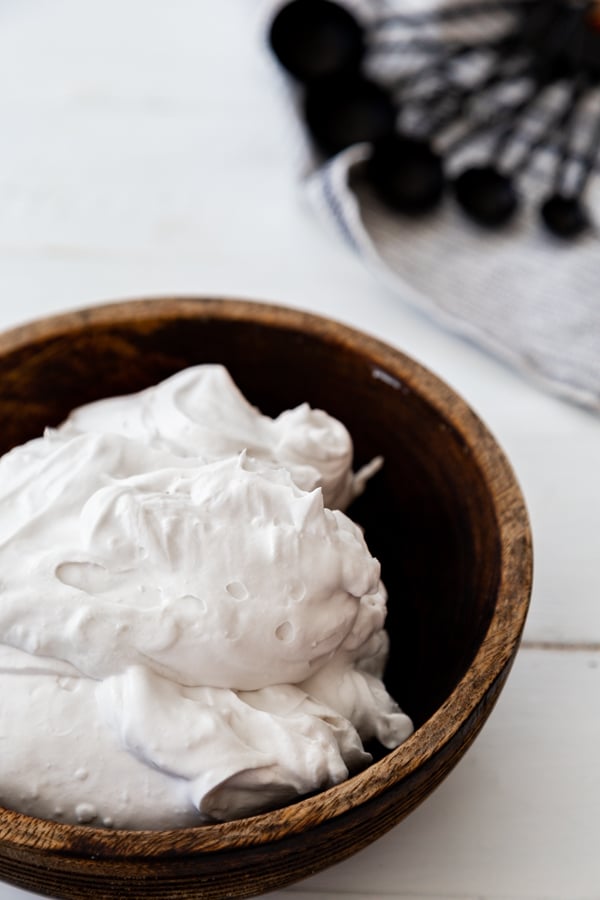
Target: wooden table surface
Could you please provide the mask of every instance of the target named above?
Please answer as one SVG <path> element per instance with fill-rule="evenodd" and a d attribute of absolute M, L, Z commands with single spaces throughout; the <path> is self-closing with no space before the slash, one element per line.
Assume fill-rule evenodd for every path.
<path fill-rule="evenodd" d="M 99 301 L 173 293 L 252 297 L 304 308 L 335 317 L 384 339 L 422 361 L 461 393 L 489 425 L 510 457 L 528 502 L 534 534 L 535 575 L 533 599 L 524 642 L 503 695 L 473 748 L 432 797 L 383 839 L 346 862 L 273 895 L 274 900 L 453 900 L 600 900 L 600 418 L 552 398 L 461 339 L 442 330 L 374 280 L 340 240 L 315 221 L 298 182 L 298 146 L 280 78 L 263 43 L 264 8 L 248 0 L 173 0 L 169 3 L 128 0 L 83 3 L 72 0 L 6 0 L 0 6 L 0 287 L 0 327 Z M 34 896 L 0 883 L 0 900 Z"/>

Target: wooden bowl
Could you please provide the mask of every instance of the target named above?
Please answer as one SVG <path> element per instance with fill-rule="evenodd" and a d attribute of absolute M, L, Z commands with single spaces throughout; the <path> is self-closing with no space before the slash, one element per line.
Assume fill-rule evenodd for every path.
<path fill-rule="evenodd" d="M 358 465 L 381 453 L 386 463 L 351 513 L 364 526 L 371 551 L 379 557 L 390 596 L 388 622 L 392 648 L 385 683 L 417 725 L 414 735 L 395 751 L 378 753 L 371 767 L 339 786 L 269 813 L 224 824 L 160 831 L 115 831 L 59 824 L 0 809 L 0 878 L 36 892 L 64 898 L 227 898 L 255 896 L 311 874 L 346 857 L 384 833 L 416 807 L 450 771 L 474 739 L 498 697 L 516 653 L 529 602 L 531 579 L 531 545 L 527 514 L 512 471 L 494 439 L 466 404 L 438 378 L 398 351 L 352 329 L 312 315 L 273 306 L 215 299 L 161 299 L 102 306 L 35 322 L 0 336 L 0 448 L 2 452 L 60 422 L 73 407 L 96 398 L 139 390 L 192 363 L 219 362 L 226 365 L 247 397 L 269 415 L 307 400 L 341 419 L 353 434 Z"/>

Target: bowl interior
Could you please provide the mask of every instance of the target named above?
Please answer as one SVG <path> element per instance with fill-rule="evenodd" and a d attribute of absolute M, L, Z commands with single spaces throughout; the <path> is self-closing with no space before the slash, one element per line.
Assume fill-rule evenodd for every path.
<path fill-rule="evenodd" d="M 343 420 L 353 437 L 358 466 L 381 454 L 386 462 L 349 513 L 364 527 L 370 549 L 381 561 L 383 578 L 389 593 L 388 629 L 392 640 L 386 680 L 388 689 L 420 726 L 452 691 L 474 657 L 493 614 L 501 563 L 499 538 L 493 503 L 484 476 L 447 408 L 430 394 L 419 387 L 424 374 L 408 360 L 397 359 L 392 368 L 374 350 L 378 345 L 324 324 L 301 327 L 296 317 L 259 316 L 255 321 L 248 309 L 223 317 L 221 306 L 231 311 L 235 307 L 216 303 L 198 315 L 171 316 L 165 303 L 159 306 L 144 303 L 129 315 L 122 312 L 112 322 L 108 313 L 89 322 L 84 315 L 65 317 L 63 323 L 25 333 L 28 339 L 0 345 L 0 452 L 39 434 L 46 425 L 58 424 L 74 406 L 99 398 L 139 390 L 184 367 L 205 362 L 224 363 L 248 399 L 271 415 L 306 401 Z"/>

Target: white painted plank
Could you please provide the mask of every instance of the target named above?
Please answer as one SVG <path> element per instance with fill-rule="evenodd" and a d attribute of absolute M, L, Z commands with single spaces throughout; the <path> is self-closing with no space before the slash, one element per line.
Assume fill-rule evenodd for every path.
<path fill-rule="evenodd" d="M 597 900 L 600 896 L 600 868 L 598 810 L 600 806 L 600 768 L 597 761 L 600 744 L 600 653 L 526 650 L 520 653 L 503 694 L 475 744 L 450 776 L 426 802 L 388 835 L 347 861 L 303 882 L 296 888 L 320 898 L 325 896 L 418 898 L 431 897 L 482 900 Z M 294 891 L 274 893 L 273 900 L 282 900 Z"/>

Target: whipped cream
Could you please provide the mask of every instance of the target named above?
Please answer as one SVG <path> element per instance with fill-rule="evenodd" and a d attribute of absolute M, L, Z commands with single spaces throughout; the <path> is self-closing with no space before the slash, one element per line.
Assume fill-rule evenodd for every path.
<path fill-rule="evenodd" d="M 235 385 L 226 369 L 220 365 L 203 365 L 185 369 L 156 386 L 132 396 L 109 398 L 81 407 L 72 413 L 63 427 L 71 431 L 112 432 L 141 441 L 158 449 L 168 450 L 181 457 L 200 456 L 206 460 L 217 460 L 244 450 L 255 459 L 274 463 L 287 469 L 296 485 L 308 492 L 321 486 L 326 507 L 344 509 L 363 490 L 367 480 L 382 463 L 377 459 L 355 475 L 352 470 L 353 447 L 351 438 L 345 426 L 322 410 L 312 409 L 305 403 L 272 419 L 262 414 L 248 402 Z"/>
<path fill-rule="evenodd" d="M 411 734 L 412 726 L 380 681 L 389 643 L 384 628 L 386 598 L 378 563 L 369 552 L 360 529 L 340 509 L 362 490 L 373 467 L 352 474 L 352 441 L 343 424 L 305 404 L 272 420 L 249 405 L 221 366 L 197 366 L 138 394 L 100 401 L 74 411 L 62 425 L 0 458 L 0 803 L 45 818 L 125 828 L 163 828 L 229 819 L 266 809 L 336 784 L 371 760 L 362 743 L 372 737 L 393 748 Z"/>

